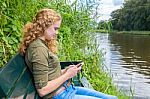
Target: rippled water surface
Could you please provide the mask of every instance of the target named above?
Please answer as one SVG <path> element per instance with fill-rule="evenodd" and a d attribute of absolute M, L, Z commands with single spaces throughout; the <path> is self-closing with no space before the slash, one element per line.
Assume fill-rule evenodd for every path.
<path fill-rule="evenodd" d="M 132 91 L 134 95 L 134 99 L 150 99 L 150 36 L 133 35 L 125 34 L 108 34 L 98 33 L 96 37 L 97 43 L 100 45 L 99 48 L 103 52 L 105 61 L 104 62 L 107 68 L 111 73 L 112 74 L 114 83 L 118 86 L 118 88 L 129 94 L 130 96 Z"/>

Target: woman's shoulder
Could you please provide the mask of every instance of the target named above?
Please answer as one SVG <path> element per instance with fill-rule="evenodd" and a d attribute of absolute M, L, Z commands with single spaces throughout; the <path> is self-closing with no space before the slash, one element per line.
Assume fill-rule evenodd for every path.
<path fill-rule="evenodd" d="M 31 53 L 29 54 L 34 53 L 38 53 L 42 54 L 43 53 L 47 54 L 48 50 L 48 48 L 39 40 L 37 39 L 35 40 L 31 43 L 30 44 L 27 49 L 27 53 Z"/>
<path fill-rule="evenodd" d="M 37 39 L 35 40 L 29 44 L 28 49 L 27 47 L 28 52 L 30 52 L 34 50 L 34 51 L 37 50 L 43 51 L 47 51 L 48 49 L 41 41 L 40 39 Z"/>
<path fill-rule="evenodd" d="M 34 41 L 30 43 L 29 47 L 45 47 L 45 46 L 41 41 L 40 39 L 38 39 L 34 40 Z"/>

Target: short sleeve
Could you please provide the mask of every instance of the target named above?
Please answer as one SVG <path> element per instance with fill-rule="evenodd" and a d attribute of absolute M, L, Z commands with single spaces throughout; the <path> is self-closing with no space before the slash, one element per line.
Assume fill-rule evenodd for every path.
<path fill-rule="evenodd" d="M 43 47 L 35 47 L 31 52 L 31 61 L 33 66 L 32 69 L 34 71 L 32 71 L 34 79 L 34 82 L 37 89 L 41 89 L 43 87 L 47 85 L 48 81 L 48 68 L 49 70 L 48 65 L 48 53 L 47 49 L 46 49 Z"/>

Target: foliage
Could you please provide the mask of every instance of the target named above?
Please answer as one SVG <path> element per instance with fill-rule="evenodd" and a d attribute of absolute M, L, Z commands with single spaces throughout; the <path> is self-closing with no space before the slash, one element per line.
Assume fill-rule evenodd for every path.
<path fill-rule="evenodd" d="M 100 32 L 111 32 L 112 30 L 112 23 L 109 21 L 100 21 L 98 24 L 98 25 L 97 29 L 101 31 Z M 105 30 L 106 31 L 104 31 L 104 30 Z"/>
<path fill-rule="evenodd" d="M 149 31 L 150 29 L 150 4 L 150 0 L 126 0 L 122 8 L 114 11 L 111 14 L 112 18 L 111 20 L 113 27 L 114 30 L 125 31 L 134 30 Z"/>
<path fill-rule="evenodd" d="M 90 7 L 85 7 L 82 5 L 80 9 L 77 10 L 77 0 L 73 2 L 73 3 L 69 5 L 65 2 L 67 2 L 67 0 L 49 0 L 51 1 L 43 0 L 26 0 L 26 2 L 24 2 L 21 0 L 3 0 L 1 1 L 0 2 L 1 6 L 0 4 L 1 9 L 0 13 L 0 22 L 1 20 L 0 29 L 0 44 L 1 42 L 0 49 L 0 67 L 1 67 L 16 53 L 18 49 L 19 43 L 22 37 L 22 29 L 23 25 L 32 20 L 32 18 L 39 9 L 44 8 L 46 7 L 51 8 L 58 10 L 58 12 L 60 12 L 63 18 L 62 27 L 60 31 L 60 43 L 64 44 L 65 45 L 63 49 L 62 52 L 69 55 L 67 49 L 65 49 L 68 45 L 71 47 L 76 48 L 74 49 L 82 48 L 86 45 L 85 43 L 87 40 L 88 36 L 86 36 L 87 31 L 89 31 L 92 29 L 91 24 L 93 22 L 91 18 L 90 17 L 90 12 L 87 10 L 90 10 Z M 73 46 L 69 45 L 72 41 Z M 82 38 L 83 41 L 79 40 Z M 69 39 L 71 38 L 76 38 L 74 39 Z M 67 46 L 66 44 L 67 42 L 68 44 Z"/>
<path fill-rule="evenodd" d="M 26 22 L 31 20 L 32 16 L 34 16 L 35 12 L 39 9 L 45 6 L 47 6 L 47 1 L 42 0 L 36 0 L 38 1 L 32 0 L 26 0 L 26 2 L 25 2 L 21 0 L 1 0 L 0 3 L 0 23 L 1 21 L 0 28 L 0 67 L 1 67 L 17 52 L 20 40 L 22 39 L 20 39 L 22 36 L 22 28 L 25 23 L 26 25 Z M 40 2 L 42 1 L 42 3 Z"/>

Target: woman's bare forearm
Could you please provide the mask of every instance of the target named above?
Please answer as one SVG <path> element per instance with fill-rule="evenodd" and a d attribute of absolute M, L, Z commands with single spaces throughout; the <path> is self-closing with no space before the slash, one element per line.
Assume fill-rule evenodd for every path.
<path fill-rule="evenodd" d="M 62 69 L 61 72 L 63 74 L 68 70 L 66 69 Z"/>
<path fill-rule="evenodd" d="M 66 73 L 57 78 L 48 82 L 46 86 L 40 89 L 37 89 L 38 92 L 41 97 L 42 97 L 48 94 L 49 93 L 53 92 L 55 90 L 67 80 L 69 79 L 66 74 Z"/>

